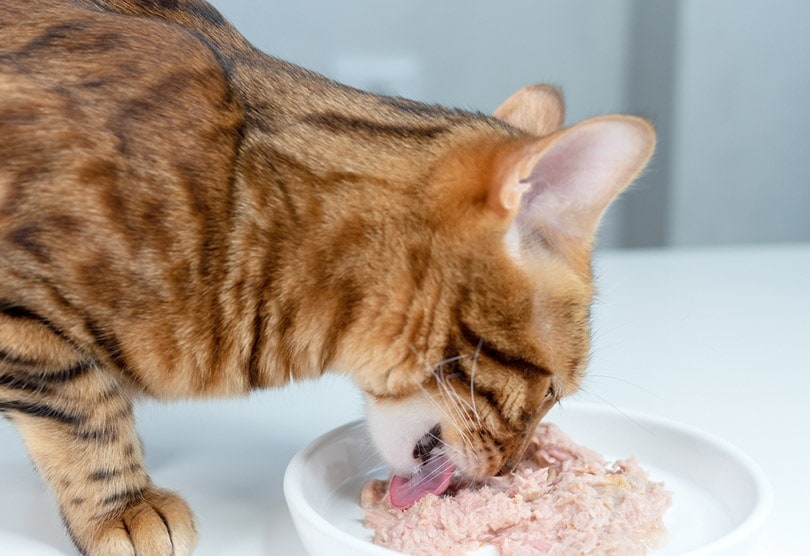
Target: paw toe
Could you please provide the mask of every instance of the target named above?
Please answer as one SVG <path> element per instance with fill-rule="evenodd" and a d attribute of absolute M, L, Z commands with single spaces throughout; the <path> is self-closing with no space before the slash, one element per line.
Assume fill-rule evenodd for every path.
<path fill-rule="evenodd" d="M 155 489 L 147 492 L 133 501 L 113 520 L 108 524 L 96 542 L 91 543 L 93 549 L 87 550 L 88 554 L 132 556 L 185 556 L 191 554 L 196 542 L 196 534 L 190 509 L 180 497 L 170 492 Z"/>

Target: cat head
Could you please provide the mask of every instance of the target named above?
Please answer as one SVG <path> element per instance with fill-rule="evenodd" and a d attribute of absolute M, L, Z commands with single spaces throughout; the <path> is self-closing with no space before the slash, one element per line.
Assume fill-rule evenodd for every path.
<path fill-rule="evenodd" d="M 368 421 L 372 438 L 385 459 L 399 472 L 415 471 L 438 458 L 470 478 L 491 476 L 516 463 L 537 423 L 561 397 L 574 393 L 581 380 L 589 353 L 590 308 L 594 292 L 590 260 L 595 231 L 606 208 L 640 172 L 652 154 L 656 137 L 652 126 L 641 118 L 619 115 L 597 117 L 563 129 L 563 101 L 556 89 L 537 85 L 520 90 L 495 111 L 496 125 L 461 135 L 433 166 L 424 186 L 431 203 L 425 226 L 430 230 L 419 249 L 410 249 L 411 284 L 401 303 L 391 303 L 401 319 L 397 335 L 381 335 L 381 344 L 363 346 L 376 351 L 374 361 L 387 361 L 384 369 L 360 366 L 353 379 L 366 392 Z"/>

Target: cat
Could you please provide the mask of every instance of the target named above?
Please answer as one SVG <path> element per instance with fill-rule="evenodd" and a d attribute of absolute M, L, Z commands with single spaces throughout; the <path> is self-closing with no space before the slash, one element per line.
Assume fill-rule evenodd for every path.
<path fill-rule="evenodd" d="M 590 253 L 601 214 L 645 166 L 654 149 L 655 132 L 645 119 L 623 115 L 601 116 L 564 128 L 564 99 L 555 87 L 537 84 L 518 91 L 489 116 L 355 90 L 255 50 L 215 9 L 200 0 L 4 0 L 0 12 L 0 412 L 17 427 L 37 469 L 52 490 L 71 538 L 84 555 L 188 555 L 197 541 L 191 510 L 180 497 L 151 483 L 133 420 L 133 400 L 239 396 L 333 371 L 347 374 L 365 395 L 370 432 L 381 455 L 401 474 L 417 468 L 432 455 L 445 458 L 456 472 L 476 479 L 506 470 L 517 461 L 532 428 L 559 399 L 574 392 L 581 381 L 589 352 L 589 313 L 594 293 Z"/>

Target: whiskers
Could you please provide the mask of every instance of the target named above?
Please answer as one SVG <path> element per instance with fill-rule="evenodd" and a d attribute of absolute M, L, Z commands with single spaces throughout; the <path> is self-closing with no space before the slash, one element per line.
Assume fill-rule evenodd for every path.
<path fill-rule="evenodd" d="M 606 398 L 589 389 L 584 386 L 581 386 L 579 391 L 595 398 L 604 404 L 610 407 L 626 419 L 646 432 L 653 433 L 653 431 L 624 411 L 619 407 Z M 616 378 L 616 380 L 623 382 L 629 382 Z M 561 402 L 560 407 L 564 410 Z"/>
<path fill-rule="evenodd" d="M 442 465 L 438 466 L 422 477 L 422 481 L 430 481 L 436 477 L 443 474 L 447 471 L 449 467 L 453 465 L 448 459 Z"/>
<path fill-rule="evenodd" d="M 456 388 L 449 381 L 458 374 L 445 372 L 447 366 L 472 357 L 463 354 L 441 360 L 434 363 L 428 363 L 412 344 L 410 347 L 417 359 L 434 378 L 439 396 L 438 400 L 423 384 L 419 384 L 420 388 L 446 422 L 456 431 L 470 454 L 476 454 L 476 448 L 473 440 L 476 428 L 480 429 L 482 425 L 482 420 L 475 401 L 474 381 L 476 366 L 482 343 L 480 341 L 472 360 L 469 389 L 470 395 L 469 400 L 462 396 Z M 440 445 L 446 450 L 454 451 L 460 455 L 464 455 L 462 450 L 450 445 L 443 438 L 438 438 Z"/>
<path fill-rule="evenodd" d="M 483 338 L 479 338 L 479 340 L 473 359 L 470 377 L 470 398 L 471 400 L 473 413 L 477 420 L 479 427 L 483 426 L 482 425 L 479 413 L 476 406 L 476 399 L 474 393 L 474 388 L 475 374 L 478 360 L 483 344 Z"/>
<path fill-rule="evenodd" d="M 457 419 L 455 415 L 447 411 L 431 394 L 424 386 L 420 384 L 420 388 L 425 394 L 427 398 L 434 407 L 444 419 L 448 423 L 458 431 L 459 435 L 464 443 L 469 449 L 473 450 L 473 444 L 469 436 L 470 432 Z M 464 455 L 462 450 L 449 444 L 442 438 L 439 437 L 437 439 L 442 448 L 446 450 L 451 450 L 462 456 Z"/>
<path fill-rule="evenodd" d="M 603 374 L 598 374 L 588 373 L 585 378 L 589 382 L 595 382 L 599 380 L 608 380 L 620 383 L 634 388 L 639 391 L 663 401 L 665 399 L 658 394 L 646 388 L 635 382 L 615 376 Z"/>
<path fill-rule="evenodd" d="M 366 470 L 367 477 L 386 476 L 388 466 L 381 460 L 380 455 L 374 446 L 374 442 L 366 420 L 361 430 L 364 440 L 359 469 Z"/>

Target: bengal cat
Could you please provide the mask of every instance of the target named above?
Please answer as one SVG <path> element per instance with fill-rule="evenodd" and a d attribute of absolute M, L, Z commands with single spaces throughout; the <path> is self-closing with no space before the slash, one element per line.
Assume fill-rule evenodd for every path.
<path fill-rule="evenodd" d="M 589 308 L 594 294 L 589 254 L 601 213 L 644 167 L 654 148 L 654 129 L 643 119 L 618 115 L 599 117 L 563 129 L 563 102 L 556 88 L 529 86 L 505 101 L 493 117 L 357 91 L 257 51 L 214 9 L 200 0 L 3 0 L 0 13 L 0 412 L 18 428 L 34 463 L 56 497 L 68 531 L 81 553 L 93 555 L 188 555 L 197 541 L 192 515 L 182 498 L 151 483 L 133 420 L 133 400 L 143 395 L 163 399 L 235 396 L 336 370 L 348 374 L 367 397 L 370 430 L 381 453 L 400 473 L 415 469 L 433 457 L 444 458 L 453 472 L 480 478 L 508 468 L 520 453 L 528 432 L 559 398 L 574 391 L 581 379 L 589 348 Z"/>

